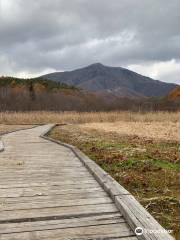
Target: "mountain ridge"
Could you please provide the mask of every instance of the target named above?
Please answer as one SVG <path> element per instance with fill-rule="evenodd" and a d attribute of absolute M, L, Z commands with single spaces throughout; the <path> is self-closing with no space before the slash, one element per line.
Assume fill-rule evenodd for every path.
<path fill-rule="evenodd" d="M 59 72 L 52 73 L 40 76 L 47 79 L 72 85 L 89 91 L 98 92 L 106 92 L 110 91 L 117 96 L 130 97 L 161 97 L 167 95 L 171 91 L 178 85 L 176 84 L 167 83 L 147 77 L 122 67 L 114 67 L 106 66 L 100 63 L 95 63 L 85 67 L 77 69 L 71 71 Z M 119 93 L 117 92 L 119 88 Z"/>

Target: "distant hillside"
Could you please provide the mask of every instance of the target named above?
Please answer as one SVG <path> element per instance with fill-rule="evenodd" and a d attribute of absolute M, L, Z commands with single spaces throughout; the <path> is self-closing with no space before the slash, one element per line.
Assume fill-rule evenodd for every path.
<path fill-rule="evenodd" d="M 16 111 L 41 110 L 45 110 L 66 111 L 70 110 L 83 111 L 88 111 L 109 110 L 119 108 L 122 103 L 117 101 L 115 97 L 112 97 L 111 101 L 105 96 L 99 96 L 95 93 L 93 93 L 83 90 L 81 90 L 73 86 L 42 78 L 27 79 L 23 79 L 11 77 L 0 77 L 0 111 L 5 111 L 9 110 Z M 118 102 L 118 107 L 116 104 Z"/>
<path fill-rule="evenodd" d="M 99 63 L 97 63 L 86 67 L 72 71 L 51 73 L 43 76 L 42 77 L 47 79 L 72 85 L 76 86 L 79 88 L 85 89 L 90 91 L 99 92 L 110 93 L 113 95 L 123 97 L 159 97 L 167 95 L 167 94 L 178 85 L 172 84 L 159 81 L 141 75 L 121 67 L 113 67 L 105 66 Z"/>

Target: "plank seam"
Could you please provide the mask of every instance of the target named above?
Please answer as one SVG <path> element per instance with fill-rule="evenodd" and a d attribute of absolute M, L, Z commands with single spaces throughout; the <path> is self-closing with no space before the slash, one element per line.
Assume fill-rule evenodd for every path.
<path fill-rule="evenodd" d="M 71 206 L 67 205 L 62 205 L 64 206 L 60 205 L 59 206 L 57 205 L 53 206 L 49 207 L 51 206 L 41 207 L 37 207 L 25 208 L 21 208 L 15 209 L 16 210 L 24 211 L 25 210 L 34 210 L 38 209 L 40 210 L 45 208 L 48 209 L 60 208 L 62 207 L 69 208 L 74 207 L 89 206 L 97 206 L 102 204 L 104 205 L 108 205 L 114 203 L 112 202 L 105 202 L 100 203 L 93 203 L 83 204 L 69 205 Z M 4 212 L 13 212 L 14 210 L 14 209 L 6 209 L 8 210 L 4 210 Z"/>
<path fill-rule="evenodd" d="M 102 226 L 117 225 L 117 224 L 120 225 L 124 225 L 124 222 L 120 221 L 119 222 L 117 221 L 118 222 L 106 223 L 100 223 L 85 225 L 85 226 L 83 225 L 75 226 L 61 227 L 61 228 L 57 226 L 56 228 L 47 228 L 35 230 L 18 231 L 16 231 L 10 233 L 8 232 L 0 233 L 6 235 L 10 234 L 21 233 L 27 233 L 34 232 L 39 231 L 37 232 L 48 231 L 53 231 L 61 229 L 63 230 L 64 229 L 70 229 L 81 228 L 85 228 L 83 227 L 88 228 L 98 226 Z M 131 234 L 133 235 L 129 235 L 131 236 L 135 236 L 135 234 Z"/>
<path fill-rule="evenodd" d="M 119 213 L 118 211 L 112 211 L 114 212 L 110 212 L 104 213 L 105 212 L 97 213 L 99 212 L 93 213 L 72 214 L 70 215 L 66 214 L 59 216 L 51 216 L 43 217 L 27 218 L 22 218 L 6 220 L 0 220 L 0 224 L 15 223 L 33 222 L 43 221 L 58 220 L 66 219 L 77 218 L 83 218 L 93 216 L 98 216 L 109 215 Z"/>

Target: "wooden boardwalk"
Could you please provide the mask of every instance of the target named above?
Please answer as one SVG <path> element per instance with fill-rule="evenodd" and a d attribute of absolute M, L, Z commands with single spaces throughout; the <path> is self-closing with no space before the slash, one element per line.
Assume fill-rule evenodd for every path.
<path fill-rule="evenodd" d="M 69 149 L 39 137 L 43 132 L 49 129 L 50 125 L 45 125 L 8 134 L 3 136 L 3 140 L 5 149 L 0 155 L 0 240 L 37 240 L 44 239 L 48 240 L 75 239 L 79 240 L 92 239 L 97 239 L 101 240 L 106 239 L 136 240 L 137 238 L 124 219 L 112 200 L 73 152 Z"/>

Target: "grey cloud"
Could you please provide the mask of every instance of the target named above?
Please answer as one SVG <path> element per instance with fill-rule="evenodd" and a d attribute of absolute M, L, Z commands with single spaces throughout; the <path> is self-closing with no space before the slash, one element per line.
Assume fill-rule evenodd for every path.
<path fill-rule="evenodd" d="M 90 0 L 34 0 L 30 1 L 26 0 L 0 0 L 0 74 L 17 73 L 20 71 L 39 72 L 49 68 L 60 70 L 64 70 L 71 69 L 95 62 L 100 62 L 116 66 L 125 65 L 129 65 L 143 62 L 158 61 L 167 61 L 173 59 L 180 60 L 180 30 L 179 26 L 180 16 L 180 0 L 132 0 Z"/>

